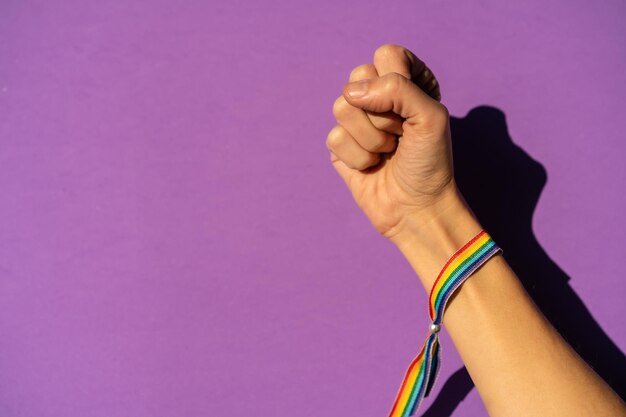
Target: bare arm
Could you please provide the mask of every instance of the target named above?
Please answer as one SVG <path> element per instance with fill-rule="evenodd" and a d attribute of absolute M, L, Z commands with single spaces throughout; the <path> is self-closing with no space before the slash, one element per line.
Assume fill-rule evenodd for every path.
<path fill-rule="evenodd" d="M 439 102 L 439 88 L 433 75 L 420 60 L 404 48 L 388 45 L 376 50 L 374 64 L 357 67 L 350 76 L 350 81 L 367 80 L 348 85 L 335 103 L 334 111 L 338 124 L 329 134 L 327 142 L 332 164 L 350 189 L 357 203 L 380 233 L 392 241 L 405 256 L 428 292 L 445 261 L 480 230 L 481 226 L 461 196 L 454 181 L 447 110 Z M 484 403 L 491 416 L 626 416 L 626 406 L 604 381 L 579 357 L 537 309 L 502 255 L 497 255 L 486 263 L 465 282 L 449 304 L 444 319 L 444 324 L 453 340 Z"/>
<path fill-rule="evenodd" d="M 621 400 L 611 389 L 573 350 L 543 316 L 526 292 L 503 256 L 498 255 L 487 262 L 466 281 L 448 306 L 444 319 L 444 323 L 488 411 L 490 416 L 626 416 L 626 410 Z M 426 224 L 420 224 L 413 232 L 408 225 L 406 232 L 397 236 L 393 240 L 413 267 L 427 290 L 431 288 L 438 270 L 425 264 L 423 260 L 427 259 L 444 263 L 449 255 L 480 231 L 481 227 L 461 199 L 452 197 L 449 208 Z"/>

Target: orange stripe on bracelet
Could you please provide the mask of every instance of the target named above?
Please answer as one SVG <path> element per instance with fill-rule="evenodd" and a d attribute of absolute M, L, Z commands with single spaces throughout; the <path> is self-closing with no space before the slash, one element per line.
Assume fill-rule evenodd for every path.
<path fill-rule="evenodd" d="M 408 417 L 414 415 L 423 399 L 428 396 L 437 378 L 440 366 L 440 348 L 438 336 L 447 302 L 464 281 L 483 264 L 495 254 L 502 251 L 483 229 L 473 238 L 451 256 L 442 269 L 434 283 L 429 298 L 429 314 L 431 319 L 430 332 L 420 352 L 413 360 L 409 366 L 388 417 Z"/>

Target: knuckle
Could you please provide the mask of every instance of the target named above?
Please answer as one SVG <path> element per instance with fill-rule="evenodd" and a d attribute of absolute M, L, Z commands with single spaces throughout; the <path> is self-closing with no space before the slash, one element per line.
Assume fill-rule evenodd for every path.
<path fill-rule="evenodd" d="M 401 46 L 394 44 L 385 44 L 377 48 L 374 54 L 375 60 L 387 60 L 392 59 L 405 54 L 405 49 Z"/>
<path fill-rule="evenodd" d="M 394 94 L 398 92 L 402 88 L 403 84 L 406 80 L 406 78 L 399 74 L 394 72 L 384 75 L 385 80 L 383 85 L 383 89 L 386 94 Z"/>
<path fill-rule="evenodd" d="M 373 66 L 370 64 L 364 64 L 354 68 L 351 72 L 349 76 L 350 80 L 358 80 L 370 78 L 373 73 Z"/>
<path fill-rule="evenodd" d="M 344 139 L 341 129 L 337 125 L 328 133 L 326 141 L 326 145 L 327 149 L 332 150 L 336 149 L 343 143 Z"/>
<path fill-rule="evenodd" d="M 333 104 L 333 114 L 337 120 L 343 117 L 344 117 L 349 109 L 350 105 L 345 99 L 343 96 L 341 96 L 337 98 Z"/>
<path fill-rule="evenodd" d="M 437 100 L 438 100 L 437 96 L 439 95 L 439 85 L 437 80 L 433 77 L 427 86 L 425 90 L 430 96 Z"/>

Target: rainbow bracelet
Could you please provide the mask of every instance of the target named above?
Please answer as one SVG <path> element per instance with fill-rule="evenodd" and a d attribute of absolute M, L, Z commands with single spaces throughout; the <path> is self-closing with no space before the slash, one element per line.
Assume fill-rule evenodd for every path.
<path fill-rule="evenodd" d="M 453 294 L 468 277 L 490 258 L 501 250 L 483 229 L 482 231 L 456 252 L 446 263 L 434 283 L 429 298 L 429 312 L 431 320 L 430 331 L 422 349 L 409 366 L 390 413 L 388 417 L 406 417 L 414 415 L 423 399 L 428 396 L 438 375 L 441 360 L 438 336 L 443 318 L 443 314 L 447 303 Z"/>

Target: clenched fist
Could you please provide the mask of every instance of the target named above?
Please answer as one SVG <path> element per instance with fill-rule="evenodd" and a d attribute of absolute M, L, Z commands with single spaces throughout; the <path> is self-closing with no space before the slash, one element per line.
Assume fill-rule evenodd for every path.
<path fill-rule="evenodd" d="M 434 76 L 424 63 L 408 50 L 397 45 L 384 45 L 376 50 L 373 64 L 360 65 L 353 70 L 341 96 L 335 102 L 333 110 L 337 125 L 329 133 L 326 143 L 331 155 L 331 162 L 350 189 L 356 202 L 381 234 L 391 239 L 403 232 L 409 221 L 414 225 L 429 221 L 460 198 L 454 181 L 448 111 L 440 102 L 439 86 Z"/>

